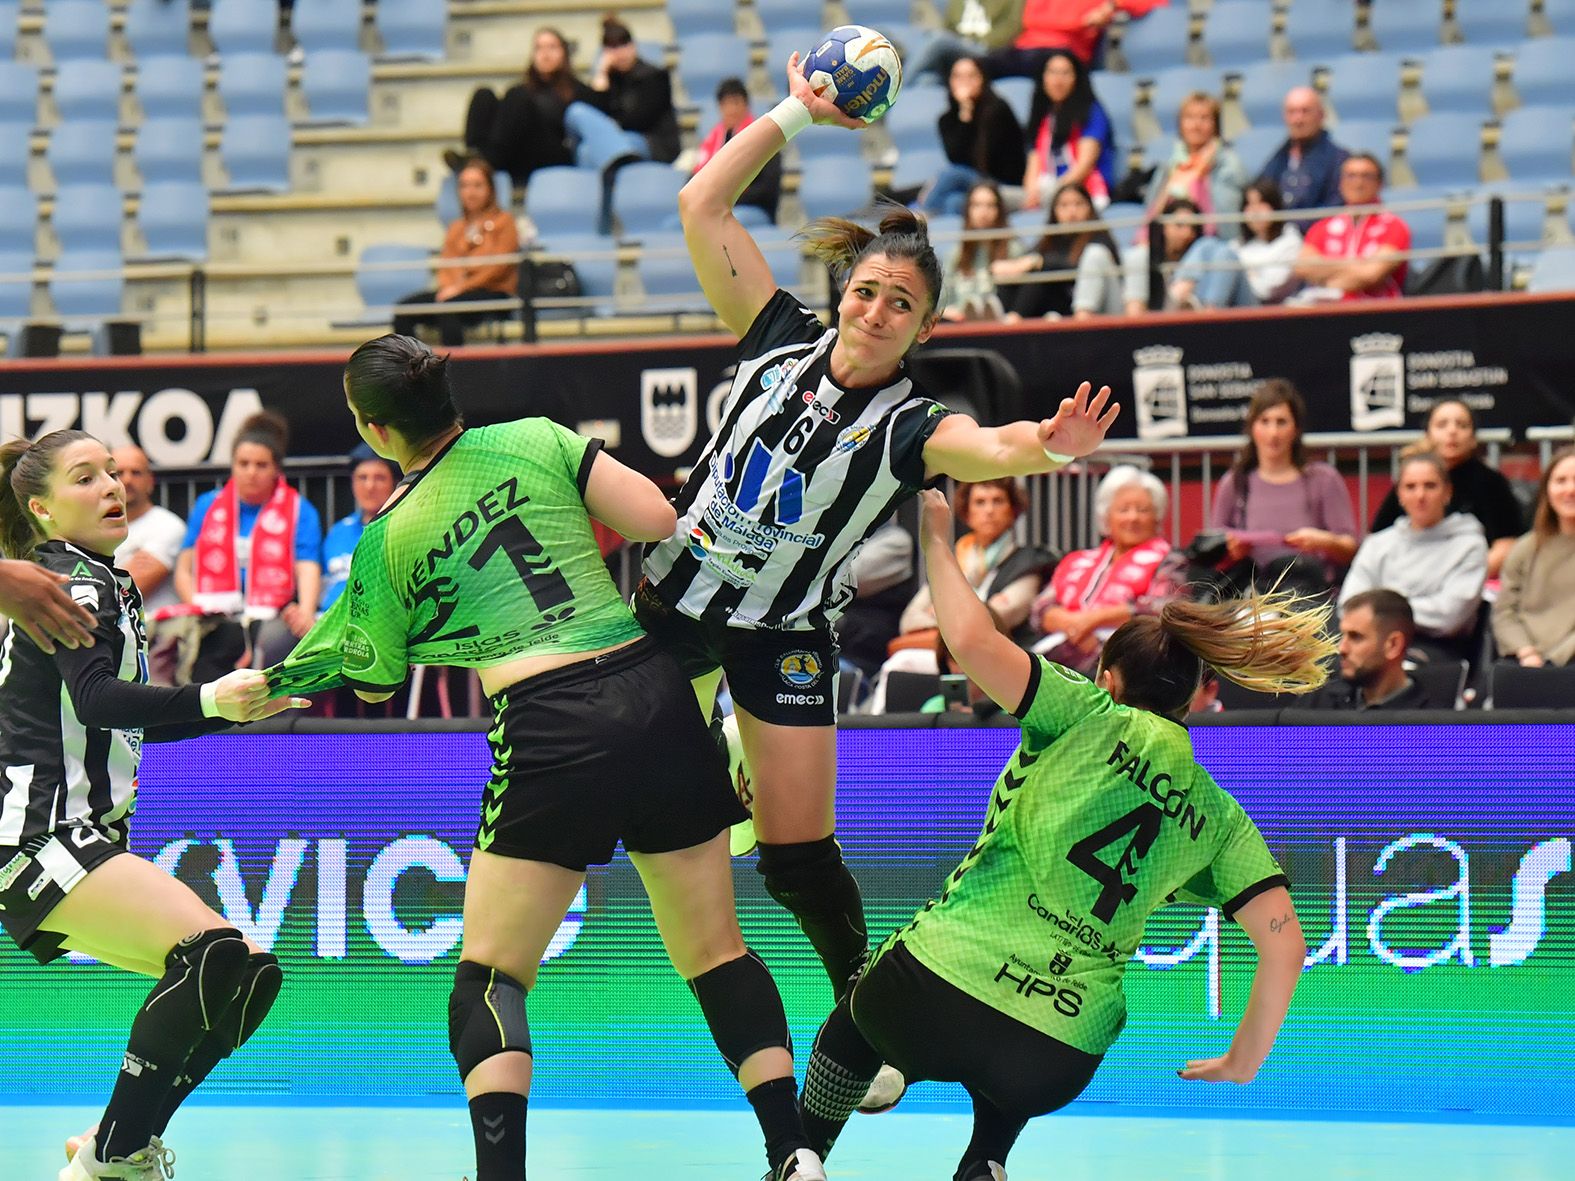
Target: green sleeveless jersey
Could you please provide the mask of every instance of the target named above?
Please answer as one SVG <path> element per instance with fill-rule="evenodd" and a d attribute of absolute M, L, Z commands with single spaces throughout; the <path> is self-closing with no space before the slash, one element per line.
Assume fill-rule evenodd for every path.
<path fill-rule="evenodd" d="M 1022 743 L 994 785 L 983 832 L 943 887 L 943 892 L 885 944 L 900 940 L 927 967 L 968 994 L 1046 1034 L 1089 1053 L 1104 1053 L 1126 1023 L 1122 971 L 1141 940 L 1147 915 L 1171 901 L 1220 906 L 1228 917 L 1253 897 L 1287 880 L 1246 812 L 1196 763 L 1186 728 L 1146 711 L 1128 708 L 1078 674 L 1036 656 L 1028 690 L 1019 709 Z"/>
<path fill-rule="evenodd" d="M 368 523 L 354 553 L 345 592 L 284 663 L 269 672 L 273 692 L 315 692 L 342 684 L 384 691 L 403 684 L 410 664 L 490 667 L 521 656 L 572 653 L 609 647 L 643 634 L 605 567 L 582 497 L 599 444 L 541 417 L 464 430 L 424 469 L 416 473 L 400 498 Z"/>

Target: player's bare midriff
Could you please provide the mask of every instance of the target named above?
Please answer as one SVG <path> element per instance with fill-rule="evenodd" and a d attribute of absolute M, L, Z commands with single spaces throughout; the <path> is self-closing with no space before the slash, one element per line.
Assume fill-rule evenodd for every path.
<path fill-rule="evenodd" d="M 478 670 L 483 691 L 490 696 L 549 671 L 579 663 L 628 647 L 643 637 L 637 637 L 618 644 L 582 652 L 522 656 L 498 665 Z"/>

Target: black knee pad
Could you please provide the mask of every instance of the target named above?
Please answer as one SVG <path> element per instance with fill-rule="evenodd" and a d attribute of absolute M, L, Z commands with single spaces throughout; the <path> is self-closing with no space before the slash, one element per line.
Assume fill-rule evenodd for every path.
<path fill-rule="evenodd" d="M 820 840 L 791 844 L 759 844 L 757 869 L 769 894 L 794 916 L 862 915 L 862 902 L 857 884 L 843 861 L 840 847 L 832 835 Z"/>
<path fill-rule="evenodd" d="M 278 958 L 270 953 L 254 953 L 250 956 L 235 999 L 224 1021 L 233 1035 L 231 1042 L 234 1049 L 244 1045 L 262 1024 L 277 999 L 282 987 L 282 970 Z"/>
<path fill-rule="evenodd" d="M 774 981 L 762 960 L 747 948 L 744 955 L 720 965 L 689 981 L 688 985 L 701 1006 L 715 1043 L 735 1077 L 741 1065 L 749 1056 L 763 1048 L 784 1047 L 791 1053 L 792 1043 L 784 1008 Z"/>
<path fill-rule="evenodd" d="M 460 961 L 449 1003 L 449 1028 L 450 1048 L 463 1080 L 478 1065 L 492 1056 L 511 1051 L 532 1052 L 526 1013 L 526 990 L 518 981 L 497 969 L 469 961 Z"/>
<path fill-rule="evenodd" d="M 183 939 L 170 950 L 165 959 L 166 975 L 143 1007 L 149 1010 L 176 994 L 199 1017 L 203 1031 L 212 1030 L 222 1021 L 234 1002 L 247 969 L 250 951 L 240 931 L 233 928 L 215 928 L 196 933 Z"/>

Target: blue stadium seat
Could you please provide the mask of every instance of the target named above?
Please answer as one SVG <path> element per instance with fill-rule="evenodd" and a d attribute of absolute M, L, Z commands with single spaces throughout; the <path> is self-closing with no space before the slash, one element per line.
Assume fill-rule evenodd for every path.
<path fill-rule="evenodd" d="M 275 49 L 278 21 L 277 5 L 249 0 L 212 0 L 208 22 L 209 35 L 219 53 L 225 56 L 234 53 L 273 53 Z"/>
<path fill-rule="evenodd" d="M 362 6 L 360 0 L 296 0 L 291 17 L 291 29 L 296 41 L 308 56 L 319 50 L 336 50 L 359 51 Z"/>
<path fill-rule="evenodd" d="M 874 28 L 892 38 L 894 29 L 911 24 L 912 10 L 911 0 L 844 0 L 844 5 L 852 22 Z"/>
<path fill-rule="evenodd" d="M 201 120 L 203 116 L 203 96 L 205 88 L 204 65 L 199 59 L 188 57 L 162 57 L 153 59 L 139 59 L 136 76 L 135 93 L 145 118 L 179 117 Z"/>
<path fill-rule="evenodd" d="M 1327 98 L 1341 122 L 1351 119 L 1383 119 L 1392 122 L 1398 121 L 1398 99 L 1402 59 L 1399 54 L 1347 54 L 1327 62 L 1329 73 Z"/>
<path fill-rule="evenodd" d="M 553 318 L 576 318 L 589 315 L 610 315 L 614 310 L 618 262 L 612 252 L 614 245 L 610 239 L 596 234 L 562 234 L 540 244 L 539 256 L 570 261 L 573 265 L 581 287 L 581 297 L 595 300 L 599 302 L 578 307 L 539 310 L 538 315 Z"/>
<path fill-rule="evenodd" d="M 803 259 L 800 244 L 790 236 L 772 227 L 764 232 L 756 235 L 756 241 L 778 286 L 791 291 L 802 288 L 802 275 Z"/>
<path fill-rule="evenodd" d="M 613 183 L 612 210 L 624 236 L 637 237 L 660 229 L 677 208 L 678 193 L 688 178 L 670 165 L 653 162 L 640 162 L 627 165 L 616 172 Z"/>
<path fill-rule="evenodd" d="M 812 0 L 807 3 L 803 0 L 754 0 L 753 6 L 768 38 L 778 31 L 814 25 L 818 33 L 826 31 L 819 6 Z"/>
<path fill-rule="evenodd" d="M 376 26 L 383 42 L 383 57 L 441 60 L 446 53 L 447 0 L 378 0 L 375 11 Z"/>
<path fill-rule="evenodd" d="M 1294 87 L 1311 85 L 1312 71 L 1305 62 L 1285 62 L 1265 60 L 1247 68 L 1243 73 L 1238 94 L 1238 103 L 1245 119 L 1253 128 L 1272 127 L 1283 130 L 1283 108 L 1285 95 Z"/>
<path fill-rule="evenodd" d="M 1370 29 L 1382 51 L 1415 54 L 1442 44 L 1443 31 L 1443 6 L 1441 0 L 1380 0 L 1368 7 Z"/>
<path fill-rule="evenodd" d="M 168 117 L 147 119 L 138 130 L 134 153 L 135 162 L 144 184 L 175 181 L 201 183 L 203 179 L 204 131 L 200 119 Z"/>
<path fill-rule="evenodd" d="M 1511 250 L 1525 250 L 1529 244 L 1540 244 L 1544 238 L 1546 218 L 1546 203 L 1542 194 L 1528 194 L 1512 185 L 1498 185 L 1481 188 L 1472 194 L 1473 199 L 1467 210 L 1467 226 L 1473 240 L 1485 246 L 1490 242 L 1490 206 L 1487 198 L 1497 194 L 1503 196 L 1504 224 L 1504 241 Z"/>
<path fill-rule="evenodd" d="M 793 52 L 799 53 L 801 61 L 818 43 L 821 35 L 825 30 L 819 27 L 796 23 L 782 26 L 769 32 L 765 44 L 765 71 L 775 89 L 785 86 L 784 73 L 787 61 Z"/>
<path fill-rule="evenodd" d="M 1528 290 L 1535 292 L 1570 291 L 1575 289 L 1575 248 L 1567 247 L 1543 249 L 1537 259 L 1528 282 Z"/>
<path fill-rule="evenodd" d="M 34 263 L 34 256 L 32 250 L 22 251 L 0 251 L 0 320 L 14 322 L 24 320 L 30 315 L 32 286 L 31 273 Z M 15 352 L 16 336 L 12 327 L 13 356 Z M 16 278 L 6 278 L 2 276 L 16 276 Z"/>
<path fill-rule="evenodd" d="M 1526 4 L 1515 2 L 1483 3 L 1479 1 L 1475 3 L 1456 3 L 1454 19 L 1466 44 L 1510 48 L 1528 37 L 1528 12 Z"/>
<path fill-rule="evenodd" d="M 1409 129 L 1406 142 L 1406 158 L 1419 186 L 1429 187 L 1450 186 L 1466 188 L 1476 185 L 1480 179 L 1481 132 L 1483 115 L 1456 112 L 1428 115 L 1414 122 Z"/>
<path fill-rule="evenodd" d="M 1517 46 L 1513 70 L 1513 84 L 1522 104 L 1529 107 L 1567 105 L 1571 97 L 1570 68 L 1575 59 L 1575 35 L 1529 40 Z"/>
<path fill-rule="evenodd" d="M 174 258 L 200 262 L 208 258 L 207 231 L 210 209 L 210 200 L 205 184 L 180 181 L 163 181 L 146 185 L 142 192 L 138 219 L 147 247 L 147 256 L 161 258 Z"/>
<path fill-rule="evenodd" d="M 641 311 L 669 313 L 689 311 L 703 312 L 709 310 L 709 304 L 702 291 L 682 235 L 674 233 L 650 233 L 642 239 L 638 270 L 640 281 L 646 297 L 640 307 Z"/>
<path fill-rule="evenodd" d="M 35 250 L 37 215 L 37 202 L 33 194 L 22 185 L 9 182 L 0 187 L 0 253 L 11 254 L 25 252 L 30 258 Z"/>
<path fill-rule="evenodd" d="M 54 264 L 49 289 L 56 311 L 72 329 L 95 327 L 102 321 L 120 316 L 122 312 L 123 277 L 119 273 L 124 266 L 122 254 L 116 249 L 63 252 Z"/>
<path fill-rule="evenodd" d="M 857 155 L 850 157 L 847 166 L 820 168 L 802 173 L 799 194 L 806 216 L 811 219 L 827 216 L 846 216 L 868 207 L 873 197 L 873 184 L 868 168 Z"/>
<path fill-rule="evenodd" d="M 564 235 L 597 235 L 601 211 L 602 193 L 601 176 L 594 171 L 568 167 L 538 168 L 531 173 L 526 190 L 525 209 L 543 239 L 552 240 Z"/>
<path fill-rule="evenodd" d="M 1542 7 L 1544 15 L 1551 27 L 1553 35 L 1558 37 L 1575 36 L 1575 0 L 1542 0 Z"/>
<path fill-rule="evenodd" d="M 1130 22 L 1125 26 L 1120 46 L 1130 71 L 1141 76 L 1151 76 L 1160 71 L 1184 65 L 1187 61 L 1190 16 L 1188 4 L 1179 4 L 1155 10 L 1139 20 Z M 1268 54 L 1266 37 L 1264 53 Z"/>
<path fill-rule="evenodd" d="M 87 182 L 115 184 L 114 165 L 116 150 L 116 124 L 111 121 L 81 121 L 59 125 L 51 134 L 46 154 L 57 185 Z"/>
<path fill-rule="evenodd" d="M 44 39 L 57 66 L 70 62 L 105 59 L 108 53 L 109 5 L 99 0 L 51 0 L 45 7 Z"/>
<path fill-rule="evenodd" d="M 290 123 L 281 115 L 242 115 L 228 120 L 223 131 L 220 148 L 221 159 L 229 176 L 228 190 L 286 191 L 290 188 L 289 165 L 291 142 Z"/>
<path fill-rule="evenodd" d="M 55 197 L 51 222 L 63 252 L 90 250 L 120 250 L 123 213 L 121 194 L 111 185 L 96 183 L 61 184 Z"/>
<path fill-rule="evenodd" d="M 1444 245 L 1449 215 L 1448 207 L 1442 204 L 1432 207 L 1405 210 L 1400 215 L 1411 231 L 1411 248 L 1418 251 L 1441 249 Z M 1429 259 L 1417 259 L 1410 264 L 1411 271 L 1417 271 L 1429 264 Z M 1414 193 L 1407 191 L 1404 200 L 1414 199 Z"/>
<path fill-rule="evenodd" d="M 1511 179 L 1518 183 L 1569 183 L 1571 179 L 1572 106 L 1551 107 L 1536 106 L 1521 108 L 1511 112 L 1502 120 L 1499 142 L 1500 156 Z"/>
<path fill-rule="evenodd" d="M 674 43 L 686 50 L 691 37 L 717 32 L 734 32 L 735 28 L 727 27 L 728 18 L 719 16 L 715 0 L 667 0 L 666 11 L 674 33 Z M 747 62 L 741 73 L 747 73 Z"/>
<path fill-rule="evenodd" d="M 1034 79 L 1013 77 L 994 80 L 991 85 L 995 93 L 1010 106 L 1020 124 L 1026 123 L 1037 83 Z M 1119 78 L 1128 96 L 1128 115 L 1130 111 L 1133 81 L 1130 77 L 1120 76 L 1102 72 L 1095 75 L 1093 79 L 1099 99 L 1114 121 L 1115 113 L 1111 108 L 1111 94 L 1122 87 L 1109 85 Z M 885 117 L 888 121 L 903 103 L 899 101 Z M 906 82 L 905 89 L 899 99 L 906 100 L 912 92 L 906 89 Z"/>
<path fill-rule="evenodd" d="M 39 82 L 37 69 L 29 64 L 9 61 L 0 61 L 0 122 L 21 123 L 31 128 L 37 121 L 37 113 Z"/>
<path fill-rule="evenodd" d="M 301 88 L 307 104 L 311 122 L 361 125 L 368 121 L 371 78 L 371 61 L 368 55 L 357 50 L 318 49 L 306 52 L 301 75 Z"/>
<path fill-rule="evenodd" d="M 1430 113 L 1456 112 L 1471 113 L 1484 117 L 1492 115 L 1497 49 L 1486 45 L 1449 45 L 1429 50 L 1423 58 L 1422 91 Z"/>
<path fill-rule="evenodd" d="M 1350 53 L 1354 48 L 1355 6 L 1338 2 L 1328 3 L 1321 0 L 1305 1 L 1291 5 L 1286 16 L 1285 32 L 1295 58 L 1300 61 L 1318 63 Z"/>
<path fill-rule="evenodd" d="M 948 163 L 944 150 L 938 144 L 926 147 L 916 147 L 902 151 L 893 170 L 891 186 L 894 190 L 901 191 L 922 186 L 933 180 Z"/>
<path fill-rule="evenodd" d="M 901 96 L 899 101 L 881 120 L 891 140 L 900 152 L 908 148 L 919 148 L 939 145 L 938 121 L 948 108 L 947 92 L 939 88 L 922 88 Z M 837 129 L 829 129 L 819 133 L 811 131 L 795 142 L 802 147 L 812 136 L 817 139 L 831 136 Z"/>
<path fill-rule="evenodd" d="M 1176 135 L 1181 104 L 1190 93 L 1201 92 L 1219 98 L 1221 94 L 1221 79 L 1218 71 L 1203 67 L 1180 66 L 1155 75 L 1149 102 L 1164 137 L 1172 138 Z"/>
<path fill-rule="evenodd" d="M 20 123 L 0 123 L 0 187 L 26 186 L 29 178 L 28 164 L 31 151 L 31 126 Z"/>
<path fill-rule="evenodd" d="M 62 121 L 89 120 L 104 120 L 118 123 L 120 119 L 120 99 L 123 81 L 123 68 L 120 63 L 103 60 L 83 60 L 72 62 L 69 68 L 57 71 L 54 86 L 54 100 Z"/>
<path fill-rule="evenodd" d="M 287 78 L 287 65 L 285 57 L 269 52 L 236 52 L 225 54 L 220 63 L 218 88 L 229 119 L 241 116 L 284 115 Z"/>
<path fill-rule="evenodd" d="M 1342 120 L 1339 125 L 1331 129 L 1331 135 L 1335 143 L 1351 152 L 1365 152 L 1373 155 L 1383 164 L 1386 172 L 1390 170 L 1393 153 L 1393 144 L 1396 119 L 1382 119 Z"/>
<path fill-rule="evenodd" d="M 448 171 L 442 179 L 433 210 L 441 224 L 445 229 L 462 214 L 457 192 L 457 179 L 454 173 Z M 510 210 L 512 199 L 512 186 L 509 174 L 501 171 L 493 174 L 494 191 L 499 208 L 505 211 Z"/>
<path fill-rule="evenodd" d="M 739 77 L 747 83 L 750 66 L 750 52 L 748 43 L 735 33 L 712 33 L 696 35 L 686 40 L 677 69 L 689 102 L 696 102 L 711 98 L 721 80 L 728 77 Z M 781 84 L 780 66 L 769 70 L 775 86 Z"/>
<path fill-rule="evenodd" d="M 384 309 L 413 294 L 433 288 L 435 281 L 433 272 L 427 264 L 432 252 L 424 247 L 390 243 L 377 243 L 366 246 L 361 252 L 355 277 L 356 288 L 366 309 Z"/>
<path fill-rule="evenodd" d="M 1136 136 L 1133 127 L 1133 112 L 1136 106 L 1137 78 L 1133 75 L 1099 71 L 1092 78 L 1097 99 L 1106 113 L 1111 125 L 1118 147 L 1131 144 Z M 1027 97 L 1018 113 L 1020 122 L 1026 127 L 1034 90 L 1038 85 L 1037 81 L 1025 79 L 1004 79 L 993 84 L 998 92 L 1007 81 L 1028 83 Z"/>
<path fill-rule="evenodd" d="M 1249 178 L 1256 178 L 1270 159 L 1286 139 L 1286 132 L 1282 126 L 1255 126 L 1236 136 L 1232 141 L 1232 145 Z"/>
<path fill-rule="evenodd" d="M 1273 8 L 1263 0 L 1215 0 L 1207 15 L 1203 38 L 1210 60 L 1216 68 L 1239 70 L 1267 60 L 1269 56 Z"/>
<path fill-rule="evenodd" d="M 189 48 L 190 12 L 188 0 L 131 0 L 126 9 L 124 31 L 136 61 L 143 64 L 154 58 L 186 56 Z"/>
<path fill-rule="evenodd" d="M 0 0 L 0 59 L 9 60 L 13 57 L 17 40 L 20 6 L 20 0 Z"/>

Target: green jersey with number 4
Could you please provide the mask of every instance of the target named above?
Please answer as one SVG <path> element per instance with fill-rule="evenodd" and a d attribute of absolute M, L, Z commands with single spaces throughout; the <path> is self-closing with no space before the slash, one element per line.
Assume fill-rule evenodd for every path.
<path fill-rule="evenodd" d="M 403 684 L 410 664 L 493 666 L 518 657 L 591 651 L 639 637 L 642 633 L 608 573 L 591 528 L 582 495 L 599 445 L 546 419 L 535 418 L 465 430 L 415 476 L 396 501 L 369 522 L 355 550 L 345 592 L 286 662 L 269 671 L 273 692 L 315 692 L 341 683 L 383 691 Z"/>
<path fill-rule="evenodd" d="M 1078 674 L 1036 656 L 1027 692 L 1018 711 L 1022 743 L 994 785 L 984 831 L 935 899 L 886 944 L 899 939 L 931 970 L 975 998 L 1069 1045 L 1097 1055 L 1110 1048 L 1126 1022 L 1122 975 L 1150 913 L 1174 900 L 1222 907 L 1228 917 L 1257 894 L 1288 881 L 1245 811 L 1196 763 L 1186 728 L 1147 711 L 1125 707 Z"/>

